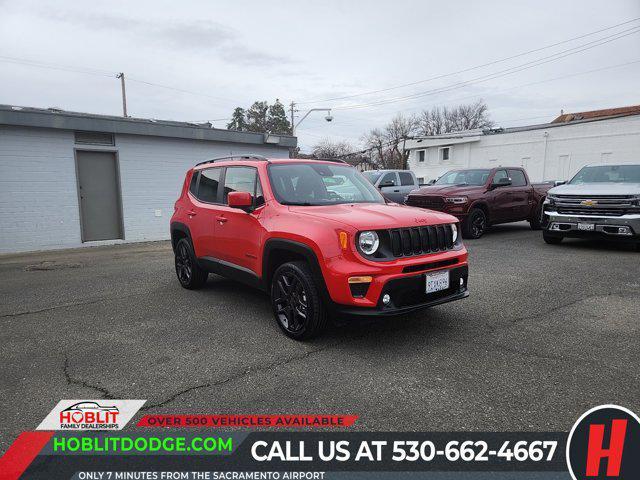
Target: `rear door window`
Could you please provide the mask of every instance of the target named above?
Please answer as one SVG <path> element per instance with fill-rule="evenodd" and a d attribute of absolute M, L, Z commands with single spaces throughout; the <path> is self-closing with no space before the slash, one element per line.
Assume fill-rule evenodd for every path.
<path fill-rule="evenodd" d="M 409 186 L 414 185 L 414 183 L 413 176 L 408 172 L 398 172 L 400 178 L 401 186 Z"/>
<path fill-rule="evenodd" d="M 214 203 L 219 203 L 219 185 L 221 168 L 211 168 L 200 171 L 200 180 L 198 184 L 198 189 L 197 198 L 203 202 Z"/>
<path fill-rule="evenodd" d="M 520 170 L 509 170 L 509 175 L 512 181 L 512 186 L 516 187 L 517 186 L 526 186 L 527 182 L 524 173 Z"/>

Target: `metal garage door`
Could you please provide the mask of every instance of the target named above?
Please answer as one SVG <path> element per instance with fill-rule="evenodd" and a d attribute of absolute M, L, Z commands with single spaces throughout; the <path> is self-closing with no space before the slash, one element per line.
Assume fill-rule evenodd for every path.
<path fill-rule="evenodd" d="M 77 151 L 77 168 L 81 218 L 82 242 L 101 240 L 118 239 L 123 239 L 122 227 L 120 195 L 119 190 L 118 171 L 115 153 L 109 152 Z"/>

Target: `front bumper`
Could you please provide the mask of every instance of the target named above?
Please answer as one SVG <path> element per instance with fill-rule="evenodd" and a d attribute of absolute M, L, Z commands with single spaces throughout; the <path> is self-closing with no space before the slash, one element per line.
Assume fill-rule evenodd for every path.
<path fill-rule="evenodd" d="M 578 215 L 563 214 L 554 210 L 552 206 L 546 206 L 543 215 L 542 221 L 544 229 L 559 236 L 569 236 L 573 237 L 590 236 L 596 235 L 607 238 L 621 240 L 637 241 L 640 237 L 640 214 L 627 214 L 618 216 Z M 580 223 L 594 224 L 594 230 L 590 231 L 580 230 L 577 225 Z"/>
<path fill-rule="evenodd" d="M 334 304 L 335 313 L 351 316 L 394 316 L 403 314 L 468 297 L 468 268 L 466 264 L 450 269 L 450 287 L 446 290 L 429 294 L 425 293 L 426 285 L 425 277 L 428 272 L 415 275 L 401 277 L 390 280 L 384 284 L 376 306 L 368 307 L 349 306 Z M 386 305 L 382 303 L 382 299 L 387 293 L 392 300 Z"/>

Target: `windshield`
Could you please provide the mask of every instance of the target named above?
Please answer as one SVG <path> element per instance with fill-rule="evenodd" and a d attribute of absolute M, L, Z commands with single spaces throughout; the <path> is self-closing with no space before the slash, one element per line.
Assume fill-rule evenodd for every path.
<path fill-rule="evenodd" d="M 470 170 L 460 170 L 447 172 L 434 183 L 437 185 L 464 185 L 481 186 L 486 184 L 490 173 L 490 169 L 474 169 Z"/>
<path fill-rule="evenodd" d="M 366 172 L 362 172 L 362 173 L 365 177 L 371 184 L 375 184 L 378 179 L 382 174 L 382 172 L 374 171 L 364 171 Z"/>
<path fill-rule="evenodd" d="M 269 166 L 269 174 L 274 195 L 279 202 L 286 205 L 303 205 L 308 206 L 331 205 L 349 203 L 384 203 L 384 199 L 378 191 L 354 168 L 342 165 L 312 164 L 273 164 Z"/>
<path fill-rule="evenodd" d="M 610 166 L 601 166 L 583 167 L 569 182 L 569 184 L 602 183 L 612 183 L 616 182 L 629 183 L 640 183 L 640 165 L 612 165 Z"/>

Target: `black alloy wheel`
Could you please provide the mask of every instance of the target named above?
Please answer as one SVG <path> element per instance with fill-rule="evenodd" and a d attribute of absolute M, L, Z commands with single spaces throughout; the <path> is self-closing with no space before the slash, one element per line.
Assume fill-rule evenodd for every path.
<path fill-rule="evenodd" d="M 297 340 L 306 340 L 322 332 L 327 326 L 327 317 L 317 281 L 307 263 L 302 261 L 294 261 L 283 264 L 275 271 L 271 280 L 271 301 L 275 318 L 279 326 L 287 336 Z"/>
<path fill-rule="evenodd" d="M 277 296 L 274 300 L 277 318 L 283 329 L 292 334 L 297 334 L 304 328 L 307 321 L 308 310 L 307 295 L 301 281 L 297 276 L 294 271 L 284 271 L 277 276 L 276 280 Z"/>
<path fill-rule="evenodd" d="M 488 226 L 487 217 L 484 211 L 478 208 L 474 208 L 468 216 L 463 226 L 463 235 L 465 238 L 476 239 L 480 238 L 485 232 Z"/>
<path fill-rule="evenodd" d="M 187 247 L 184 242 L 180 242 L 177 247 L 175 255 L 175 263 L 176 273 L 181 284 L 186 285 L 190 283 L 192 276 L 192 264 Z"/>
<path fill-rule="evenodd" d="M 195 259 L 191 245 L 188 239 L 184 238 L 179 240 L 175 248 L 175 268 L 178 279 L 182 287 L 189 289 L 196 289 L 201 287 L 205 284 L 208 277 L 208 272 L 200 268 Z"/>

